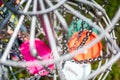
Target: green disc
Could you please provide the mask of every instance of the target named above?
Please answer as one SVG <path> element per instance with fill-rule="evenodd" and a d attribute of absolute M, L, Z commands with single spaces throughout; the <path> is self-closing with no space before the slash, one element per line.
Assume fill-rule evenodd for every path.
<path fill-rule="evenodd" d="M 70 38 L 71 37 L 73 33 L 80 31 L 82 26 L 83 20 L 79 19 L 80 20 L 76 20 L 72 21 L 72 22 L 69 27 L 68 34 L 68 38 Z M 90 27 L 88 23 L 86 22 L 84 22 L 83 26 L 84 30 L 90 30 Z M 97 34 L 99 34 L 99 32 L 94 28 L 92 28 L 93 32 Z"/>

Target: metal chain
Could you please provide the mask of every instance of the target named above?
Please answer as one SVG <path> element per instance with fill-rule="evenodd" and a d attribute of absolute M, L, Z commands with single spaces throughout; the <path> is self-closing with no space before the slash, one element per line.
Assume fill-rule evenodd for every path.
<path fill-rule="evenodd" d="M 81 42 L 79 47 L 80 47 L 84 46 L 87 41 L 89 37 L 92 33 L 92 29 L 88 30 L 88 32 L 86 33 L 86 37 L 83 38 L 82 42 Z M 79 38 L 79 35 L 78 36 Z"/>
<path fill-rule="evenodd" d="M 63 37 L 62 44 L 63 54 L 67 54 L 68 52 L 68 48 L 67 43 L 68 41 L 64 32 L 63 33 Z"/>
<path fill-rule="evenodd" d="M 72 48 L 76 48 L 75 47 L 78 43 L 81 36 L 84 30 L 84 26 L 83 28 L 84 24 L 84 20 L 83 22 L 82 20 L 81 27 L 78 34 L 77 39 L 74 44 Z M 74 22 L 75 27 L 73 28 L 76 29 L 77 25 L 77 19 L 75 24 Z M 73 29 L 73 31 L 74 31 L 74 30 Z M 72 39 L 72 38 L 71 37 L 71 39 Z M 83 41 L 82 42 L 83 44 Z M 84 43 L 85 43 L 85 42 L 84 41 Z"/>
<path fill-rule="evenodd" d="M 83 60 L 77 61 L 73 59 L 72 60 L 68 60 L 70 61 L 77 64 L 81 64 L 94 63 L 98 61 L 102 61 L 100 60 L 111 58 L 112 54 L 109 54 L 105 56 L 99 56 L 96 58 L 91 58 Z M 62 68 L 64 68 L 65 62 L 62 62 Z M 115 54 L 114 53 L 114 55 L 115 55 Z"/>
<path fill-rule="evenodd" d="M 68 53 L 68 48 L 67 44 L 68 40 L 64 31 L 63 31 L 62 35 L 63 33 L 62 42 L 62 48 L 63 54 L 61 55 L 64 55 Z M 65 9 L 63 5 L 61 8 L 64 19 L 66 16 L 66 7 Z M 65 78 L 65 74 L 64 76 L 63 71 L 60 72 L 62 73 L 61 76 L 62 76 L 64 80 L 68 80 Z M 61 68 L 62 69 L 63 69 L 62 65 Z M 58 71 L 59 71 L 59 70 L 58 69 Z"/>
<path fill-rule="evenodd" d="M 62 48 L 63 54 L 62 55 L 69 53 L 68 52 L 68 48 L 67 44 L 68 40 L 65 32 L 63 30 L 63 34 L 62 32 L 63 35 L 62 40 Z M 64 19 L 66 16 L 66 7 L 65 9 L 63 5 L 61 8 Z"/>
<path fill-rule="evenodd" d="M 109 54 L 105 56 L 99 56 L 96 58 L 91 58 L 83 60 L 77 61 L 72 59 L 71 61 L 77 63 L 77 64 L 80 63 L 80 64 L 85 63 L 85 64 L 88 63 L 95 63 L 97 61 L 102 61 L 103 59 L 107 59 L 111 58 L 112 54 Z"/>

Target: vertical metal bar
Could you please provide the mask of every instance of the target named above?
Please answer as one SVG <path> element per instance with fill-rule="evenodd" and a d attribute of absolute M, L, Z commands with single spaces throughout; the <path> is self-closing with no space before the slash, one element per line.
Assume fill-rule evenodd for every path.
<path fill-rule="evenodd" d="M 54 58 L 55 62 L 56 61 L 60 58 L 60 55 L 58 53 L 56 44 L 52 31 L 50 24 L 49 19 L 47 15 L 48 14 L 43 14 L 43 19 L 45 23 L 45 26 L 42 27 L 45 27 L 46 31 L 48 34 L 48 39 L 53 52 Z M 58 74 L 60 75 L 60 79 L 63 80 L 65 80 L 63 74 L 62 76 L 62 72 L 60 71 L 62 71 L 59 63 L 60 62 L 56 63 L 56 66 L 58 70 Z M 39 0 L 41 9 L 44 10 L 45 10 L 45 6 L 44 5 L 43 0 Z"/>
<path fill-rule="evenodd" d="M 53 52 L 54 58 L 56 60 L 60 58 L 60 57 L 57 50 L 56 44 L 52 31 L 49 20 L 47 14 L 43 14 L 43 21 L 45 22 L 45 26 L 41 26 L 44 27 L 45 27 L 46 31 L 47 31 L 48 35 L 49 42 Z M 43 0 L 39 0 L 41 8 L 43 11 L 45 9 L 44 5 Z"/>
<path fill-rule="evenodd" d="M 35 57 L 37 56 L 37 50 L 35 48 L 34 40 L 35 36 L 35 32 L 36 22 L 36 16 L 32 16 L 31 28 L 30 33 L 30 47 L 31 55 Z M 32 0 L 34 1 L 33 4 L 33 12 L 36 12 L 37 8 L 37 0 Z"/>

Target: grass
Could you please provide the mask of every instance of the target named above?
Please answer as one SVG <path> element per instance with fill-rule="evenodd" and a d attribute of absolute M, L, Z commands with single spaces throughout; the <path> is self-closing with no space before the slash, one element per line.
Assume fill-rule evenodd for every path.
<path fill-rule="evenodd" d="M 112 19 L 115 13 L 118 9 L 120 6 L 120 0 L 108 0 L 109 2 L 105 7 L 105 9 L 107 13 L 110 18 L 111 19 Z M 113 64 L 112 69 L 106 79 L 107 80 L 120 80 L 120 75 L 119 77 L 120 73 L 120 60 L 117 61 L 117 62 Z M 117 39 L 117 43 L 120 47 L 120 26 L 118 26 L 115 28 L 115 32 Z M 104 0 L 95 0 L 99 3 L 102 4 L 103 2 L 102 1 Z M 120 22 L 119 23 L 120 25 Z"/>

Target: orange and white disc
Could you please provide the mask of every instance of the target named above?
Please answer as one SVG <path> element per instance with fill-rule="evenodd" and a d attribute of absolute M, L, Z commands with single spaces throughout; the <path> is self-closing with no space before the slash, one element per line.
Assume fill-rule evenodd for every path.
<path fill-rule="evenodd" d="M 102 51 L 102 45 L 100 41 L 94 45 L 90 48 L 85 51 L 85 52 L 81 54 L 81 53 L 75 56 L 74 55 L 74 59 L 80 61 L 78 60 L 83 60 L 91 58 L 95 58 L 99 56 L 100 54 L 101 49 Z M 82 37 L 78 38 L 78 34 L 79 32 L 74 33 L 70 38 L 68 42 L 68 46 L 69 52 L 72 52 L 76 50 L 80 45 L 84 38 L 85 36 L 86 38 L 86 32 L 87 34 L 88 30 L 84 30 L 86 31 L 83 31 L 81 36 Z M 88 38 L 85 44 L 83 45 L 87 45 L 88 44 L 96 38 L 98 36 L 94 33 L 92 33 Z"/>

